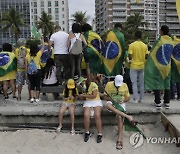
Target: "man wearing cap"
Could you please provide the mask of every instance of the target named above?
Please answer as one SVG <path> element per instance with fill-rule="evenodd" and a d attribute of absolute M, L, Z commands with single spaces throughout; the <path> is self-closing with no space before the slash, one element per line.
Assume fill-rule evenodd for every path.
<path fill-rule="evenodd" d="M 104 95 L 104 99 L 107 100 L 106 107 L 110 112 L 113 112 L 117 114 L 118 126 L 118 137 L 116 145 L 116 149 L 120 150 L 121 149 L 123 148 L 123 142 L 122 144 L 123 138 L 123 117 L 125 117 L 130 121 L 134 120 L 133 119 L 132 116 L 130 116 L 118 110 L 113 106 L 112 99 L 120 104 L 125 111 L 125 102 L 128 102 L 130 100 L 130 96 L 128 88 L 126 83 L 123 82 L 123 76 L 119 75 L 116 75 L 114 81 L 110 81 L 106 84 L 105 89 Z M 110 97 L 107 96 L 109 95 Z"/>

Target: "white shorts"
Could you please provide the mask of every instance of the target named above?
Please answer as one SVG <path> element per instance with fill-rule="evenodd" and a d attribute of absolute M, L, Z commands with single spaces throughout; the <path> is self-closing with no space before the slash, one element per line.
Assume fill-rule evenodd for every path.
<path fill-rule="evenodd" d="M 126 110 L 126 105 L 127 104 L 124 103 L 120 104 L 121 106 L 124 110 L 125 112 Z M 111 104 L 112 106 L 112 102 L 111 101 L 107 101 L 106 104 L 107 105 L 107 104 Z M 107 109 L 107 107 L 106 108 L 107 110 L 111 112 L 111 111 Z"/>
<path fill-rule="evenodd" d="M 93 100 L 95 101 L 91 100 L 90 101 L 86 101 L 83 103 L 83 107 L 94 107 L 101 106 L 102 108 L 103 105 L 101 100 Z"/>
<path fill-rule="evenodd" d="M 63 102 L 62 105 L 63 107 L 63 105 L 67 107 L 71 106 L 69 105 L 74 105 L 75 107 L 75 103 L 73 103 Z"/>

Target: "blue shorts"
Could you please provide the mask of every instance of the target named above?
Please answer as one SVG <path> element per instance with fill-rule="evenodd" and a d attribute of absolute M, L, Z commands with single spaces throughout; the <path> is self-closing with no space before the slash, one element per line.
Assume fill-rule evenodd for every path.
<path fill-rule="evenodd" d="M 24 85 L 25 83 L 26 80 L 26 84 L 28 84 L 29 86 L 29 81 L 26 74 L 26 71 L 21 71 L 23 72 L 17 72 L 16 80 L 16 84 L 19 85 Z"/>

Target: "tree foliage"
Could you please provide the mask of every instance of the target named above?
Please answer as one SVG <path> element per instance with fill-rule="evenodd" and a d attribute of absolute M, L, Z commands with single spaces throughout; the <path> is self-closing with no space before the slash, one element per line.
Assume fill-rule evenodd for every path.
<path fill-rule="evenodd" d="M 55 25 L 53 21 L 52 22 L 52 18 L 50 14 L 49 16 L 46 12 L 43 11 L 41 15 L 41 17 L 39 17 L 39 19 L 36 24 L 37 26 L 38 31 L 40 28 L 42 30 L 43 36 L 48 36 L 53 33 L 54 29 L 54 25 Z"/>
<path fill-rule="evenodd" d="M 20 27 L 26 26 L 24 21 L 23 14 L 20 13 L 15 10 L 15 8 L 10 8 L 10 9 L 2 14 L 2 19 L 1 17 L 0 24 L 2 25 L 1 30 L 5 32 L 5 31 L 10 30 L 13 36 L 14 35 L 16 39 L 16 42 L 18 38 L 21 33 L 21 31 Z"/>
<path fill-rule="evenodd" d="M 79 11 L 75 12 L 72 16 L 74 18 L 73 21 L 81 24 L 82 25 L 86 23 L 88 22 L 86 21 L 88 21 L 90 17 L 88 16 L 86 16 L 86 12 Z"/>

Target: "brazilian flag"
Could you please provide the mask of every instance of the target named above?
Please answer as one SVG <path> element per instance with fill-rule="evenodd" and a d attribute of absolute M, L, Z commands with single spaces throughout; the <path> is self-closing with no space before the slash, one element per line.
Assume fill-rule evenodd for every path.
<path fill-rule="evenodd" d="M 171 71 L 172 81 L 175 82 L 180 82 L 180 39 L 179 39 L 176 37 L 173 38 L 174 45 L 174 49 L 172 55 L 172 61 L 171 59 L 172 66 L 171 64 L 172 68 Z"/>
<path fill-rule="evenodd" d="M 104 46 L 103 42 L 100 36 L 95 32 L 90 30 L 90 31 L 85 32 L 84 35 L 85 38 L 87 42 L 88 46 L 86 49 L 85 53 L 84 54 L 86 60 L 87 58 L 89 65 L 91 74 L 92 73 L 100 73 L 100 71 L 102 63 L 102 56 L 101 51 L 102 53 L 102 49 Z"/>
<path fill-rule="evenodd" d="M 109 31 L 106 38 L 106 42 L 105 46 L 103 50 L 103 62 L 102 73 L 106 75 L 107 76 L 114 76 L 118 74 L 121 74 L 122 70 L 122 66 L 124 58 L 125 50 L 125 42 L 123 33 L 121 33 L 118 29 L 114 29 L 114 30 Z"/>
<path fill-rule="evenodd" d="M 14 53 L 10 52 L 8 52 L 2 51 L 4 52 L 0 52 L 0 77 L 1 77 L 12 71 L 16 70 L 17 68 L 17 60 Z"/>
<path fill-rule="evenodd" d="M 132 125 L 126 117 L 124 120 L 124 123 L 123 123 L 125 126 L 125 131 L 137 132 L 141 132 L 140 133 L 144 138 L 145 140 L 146 138 L 146 137 L 143 133 L 136 125 Z M 113 104 L 114 108 L 115 108 L 120 111 L 125 113 L 125 112 L 124 108 L 118 103 L 119 102 L 113 101 Z"/>
<path fill-rule="evenodd" d="M 171 70 L 171 57 L 174 49 L 173 42 L 172 38 L 167 35 L 163 35 L 165 36 L 161 36 L 155 43 L 150 53 L 146 63 L 145 66 L 144 74 L 145 88 L 148 90 L 157 90 L 170 89 Z"/>

